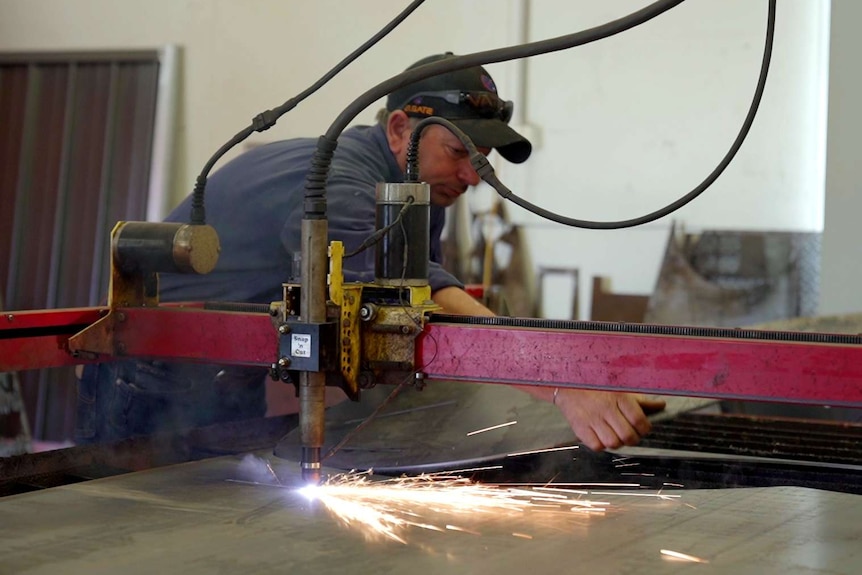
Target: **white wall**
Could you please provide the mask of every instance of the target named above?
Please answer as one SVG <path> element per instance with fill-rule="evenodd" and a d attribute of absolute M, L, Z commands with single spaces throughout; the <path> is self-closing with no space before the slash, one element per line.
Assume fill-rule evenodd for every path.
<path fill-rule="evenodd" d="M 860 136 L 862 132 L 862 75 L 859 71 L 859 55 L 862 44 L 857 26 L 862 19 L 862 4 L 856 0 L 833 0 L 830 69 L 830 88 L 827 151 L 826 198 L 825 211 L 826 225 L 823 233 L 820 314 L 834 314 L 862 311 L 862 273 L 859 232 L 862 215 L 862 194 L 859 189 L 862 178 L 862 162 L 860 158 Z"/>
<path fill-rule="evenodd" d="M 525 198 L 573 217 L 602 220 L 634 217 L 666 204 L 698 184 L 724 154 L 741 123 L 756 81 L 765 31 L 766 0 L 692 0 L 638 29 L 589 46 L 527 60 L 524 118 L 538 145 L 533 160 L 522 166 L 500 165 L 500 176 Z M 0 47 L 1 51 L 80 49 L 149 48 L 178 43 L 184 53 L 173 201 L 187 195 L 195 176 L 214 150 L 264 109 L 271 108 L 304 89 L 407 5 L 407 0 L 0 0 Z M 752 133 L 732 166 L 706 194 L 674 217 L 689 228 L 712 227 L 759 229 L 820 230 L 823 225 L 823 131 L 829 0 L 782 0 L 779 5 L 775 52 L 768 88 Z M 528 14 L 527 39 L 537 40 L 598 24 L 648 4 L 647 0 L 596 2 L 592 0 L 436 0 L 426 3 L 391 36 L 257 140 L 320 134 L 354 97 L 424 55 L 449 49 L 461 53 L 499 47 L 519 41 L 523 32 L 514 15 Z M 513 207 L 514 217 L 530 226 L 528 239 L 535 264 L 579 267 L 586 285 L 593 274 L 611 275 L 616 291 L 648 293 L 652 290 L 670 222 L 617 232 L 579 231 L 539 222 Z M 489 67 L 500 85 L 514 90 L 519 67 L 509 62 Z M 375 110 L 369 108 L 358 121 L 370 122 Z M 549 308 L 549 316 L 568 315 L 568 310 Z M 590 291 L 583 289 L 581 299 L 585 307 Z"/>
<path fill-rule="evenodd" d="M 765 36 L 767 5 L 766 0 L 689 1 L 633 31 L 580 48 L 529 60 L 528 121 L 542 129 L 542 145 L 527 168 L 525 196 L 533 202 L 579 219 L 620 220 L 647 214 L 677 199 L 700 183 L 726 153 L 741 126 L 755 88 Z M 537 222 L 530 235 L 537 264 L 577 266 L 582 278 L 580 317 L 587 317 L 592 275 L 610 275 L 615 292 L 651 293 L 673 219 L 692 231 L 707 228 L 815 231 L 822 230 L 824 181 L 825 64 L 828 56 L 828 2 L 787 0 L 779 2 L 772 64 L 764 99 L 751 132 L 733 163 L 705 194 L 673 215 L 648 226 L 618 231 L 571 231 Z M 543 38 L 606 22 L 648 4 L 633 0 L 605 3 L 545 0 L 532 3 L 531 37 Z M 562 297 L 561 306 L 546 309 L 546 315 L 567 317 L 569 298 Z M 537 221 L 525 215 L 524 222 Z"/>
<path fill-rule="evenodd" d="M 196 175 L 215 150 L 249 123 L 256 113 L 277 106 L 306 88 L 408 6 L 407 0 L 101 0 L 0 0 L 0 51 L 153 48 L 177 43 L 182 51 L 181 93 L 173 197 L 175 203 L 190 192 Z M 316 136 L 325 132 L 334 117 L 362 92 L 397 73 L 423 56 L 444 51 L 467 52 L 505 45 L 506 29 L 496 25 L 464 26 L 490 15 L 492 20 L 507 21 L 507 5 L 494 3 L 494 10 L 487 10 L 489 3 L 479 0 L 436 0 L 425 3 L 399 28 L 312 97 L 282 119 L 276 127 L 252 138 L 262 141 L 298 136 Z M 367 110 L 358 120 L 367 123 L 372 121 L 377 108 Z"/>

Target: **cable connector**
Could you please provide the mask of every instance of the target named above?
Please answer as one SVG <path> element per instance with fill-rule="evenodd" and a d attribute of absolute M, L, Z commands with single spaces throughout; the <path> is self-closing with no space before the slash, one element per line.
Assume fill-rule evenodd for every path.
<path fill-rule="evenodd" d="M 494 169 L 493 167 L 485 155 L 479 152 L 471 153 L 470 161 L 473 168 L 480 177 L 485 180 L 487 176 L 494 174 Z"/>
<path fill-rule="evenodd" d="M 207 180 L 206 176 L 198 176 L 195 183 L 193 191 L 191 204 L 190 223 L 194 225 L 204 225 L 206 222 L 206 215 L 204 203 L 204 197 Z"/>
<path fill-rule="evenodd" d="M 252 121 L 252 129 L 257 132 L 262 132 L 267 130 L 274 126 L 281 115 L 273 110 L 267 110 L 255 116 Z"/>

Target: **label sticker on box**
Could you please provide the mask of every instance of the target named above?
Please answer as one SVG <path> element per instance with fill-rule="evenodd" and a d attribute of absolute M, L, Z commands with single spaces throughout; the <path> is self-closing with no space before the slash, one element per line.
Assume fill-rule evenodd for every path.
<path fill-rule="evenodd" d="M 307 358 L 311 357 L 312 336 L 308 334 L 291 334 L 291 355 L 294 357 L 302 357 Z"/>

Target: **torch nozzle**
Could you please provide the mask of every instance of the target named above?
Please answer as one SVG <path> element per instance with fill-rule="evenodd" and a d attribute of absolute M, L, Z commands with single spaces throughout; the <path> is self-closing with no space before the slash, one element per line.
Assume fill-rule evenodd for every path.
<path fill-rule="evenodd" d="M 316 485 L 320 483 L 321 479 L 321 449 L 318 447 L 303 447 L 301 461 L 301 478 L 304 483 Z"/>

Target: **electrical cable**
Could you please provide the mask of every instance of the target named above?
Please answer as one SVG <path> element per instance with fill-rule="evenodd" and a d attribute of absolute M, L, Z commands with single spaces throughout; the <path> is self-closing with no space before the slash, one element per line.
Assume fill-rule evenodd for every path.
<path fill-rule="evenodd" d="M 368 98 L 377 99 L 376 92 L 380 89 L 394 90 L 412 82 L 437 74 L 470 66 L 513 59 L 504 54 L 510 50 L 529 49 L 531 55 L 560 50 L 594 41 L 620 32 L 640 24 L 679 4 L 680 0 L 675 2 L 657 2 L 625 17 L 598 27 L 573 34 L 514 47 L 477 53 L 430 64 L 398 75 L 368 91 L 347 108 L 333 123 L 327 133 L 319 139 L 319 151 L 312 163 L 312 172 L 319 171 L 313 175 L 310 171 L 306 193 L 306 215 L 312 217 L 325 217 L 325 188 L 314 183 L 325 182 L 325 174 L 328 170 L 328 163 L 337 144 L 337 136 L 360 110 L 353 110 Z M 543 218 L 569 226 L 590 229 L 619 229 L 637 226 L 657 220 L 685 206 L 703 193 L 724 171 L 733 159 L 750 131 L 764 92 L 774 41 L 776 0 L 769 0 L 766 37 L 759 78 L 749 110 L 737 136 L 728 151 L 716 167 L 697 187 L 670 204 L 649 214 L 627 220 L 605 222 L 576 219 L 562 216 L 533 204 L 517 196 L 498 179 L 486 157 L 477 151 L 468 138 L 455 132 L 450 124 L 447 128 L 458 136 L 470 153 L 473 166 L 482 179 L 494 188 L 500 196 Z M 418 179 L 418 148 L 408 148 L 407 178 Z M 462 59 L 470 62 L 452 65 Z M 429 74 L 427 68 L 434 68 L 435 72 Z M 558 47 L 560 43 L 572 45 Z"/>
<path fill-rule="evenodd" d="M 354 250 L 344 255 L 342 259 L 346 259 L 356 255 L 379 242 L 390 230 L 400 223 L 409 206 L 415 202 L 415 197 L 409 196 L 396 217 L 390 224 L 376 231 L 367 238 Z"/>
<path fill-rule="evenodd" d="M 420 182 L 420 177 L 418 167 L 418 149 L 422 131 L 429 125 L 435 124 L 443 126 L 458 138 L 467 151 L 471 159 L 476 155 L 484 157 L 469 137 L 450 121 L 445 118 L 434 116 L 423 119 L 416 124 L 411 134 L 406 154 L 405 182 Z"/>
<path fill-rule="evenodd" d="M 582 31 L 550 39 L 444 59 L 405 71 L 368 90 L 348 106 L 335 120 L 325 134 L 318 139 L 318 147 L 312 159 L 311 167 L 307 176 L 304 209 L 304 218 L 310 220 L 326 218 L 326 208 L 325 189 L 330 165 L 340 134 L 359 113 L 374 102 L 399 88 L 423 79 L 445 73 L 485 64 L 500 62 L 563 50 L 600 40 L 623 32 L 651 20 L 683 2 L 683 0 L 658 0 L 651 4 L 616 20 Z"/>
<path fill-rule="evenodd" d="M 256 132 L 262 132 L 274 126 L 279 118 L 294 108 L 301 102 L 319 89 L 365 52 L 387 35 L 419 7 L 426 0 L 414 0 L 400 13 L 377 33 L 346 57 L 316 82 L 304 91 L 275 108 L 261 113 L 254 117 L 252 124 L 236 134 L 226 143 L 218 149 L 208 161 L 196 179 L 193 193 L 190 224 L 205 224 L 205 216 L 204 195 L 208 176 L 215 164 L 230 150 Z"/>
<path fill-rule="evenodd" d="M 618 229 L 645 224 L 665 216 L 679 209 L 703 193 L 719 176 L 729 164 L 742 145 L 752 125 L 763 94 L 768 73 L 774 39 L 775 12 L 776 0 L 769 0 L 766 37 L 760 73 L 755 93 L 744 122 L 736 138 L 720 163 L 699 186 L 681 198 L 665 207 L 641 217 L 617 222 L 600 222 L 570 218 L 553 213 L 518 197 L 499 180 L 486 156 L 479 151 L 469 137 L 448 120 L 438 117 L 426 118 L 416 124 L 410 138 L 406 155 L 405 182 L 418 182 L 420 178 L 418 168 L 418 147 L 422 132 L 429 125 L 434 124 L 441 125 L 454 134 L 466 148 L 474 168 L 480 177 L 495 189 L 500 196 L 541 217 L 569 226 L 591 229 Z M 395 221 L 366 239 L 360 247 L 346 257 L 349 257 L 376 243 L 399 222 L 407 207 L 404 206 Z"/>
<path fill-rule="evenodd" d="M 580 220 L 559 215 L 535 205 L 517 196 L 498 179 L 491 165 L 483 154 L 471 151 L 471 164 L 482 179 L 496 190 L 500 196 L 541 217 L 562 224 L 583 229 L 621 229 L 645 224 L 661 218 L 681 208 L 699 196 L 720 176 L 730 163 L 740 148 L 751 128 L 762 98 L 767 78 L 773 45 L 774 33 L 776 0 L 769 0 L 766 38 L 760 73 L 754 96 L 744 122 L 730 148 L 716 168 L 695 188 L 672 203 L 649 214 L 632 219 L 617 221 L 600 221 Z"/>
<path fill-rule="evenodd" d="M 406 155 L 406 172 L 405 183 L 419 183 L 418 164 L 418 142 L 424 128 L 431 124 L 437 124 L 442 125 L 452 132 L 465 146 L 470 154 L 479 154 L 478 150 L 468 136 L 450 122 L 442 118 L 433 116 L 419 121 L 415 126 L 411 134 Z M 415 202 L 415 198 L 409 196 L 393 222 L 381 229 L 377 230 L 363 241 L 356 249 L 344 255 L 344 259 L 351 258 L 377 243 L 393 228 L 400 223 L 408 207 Z"/>

